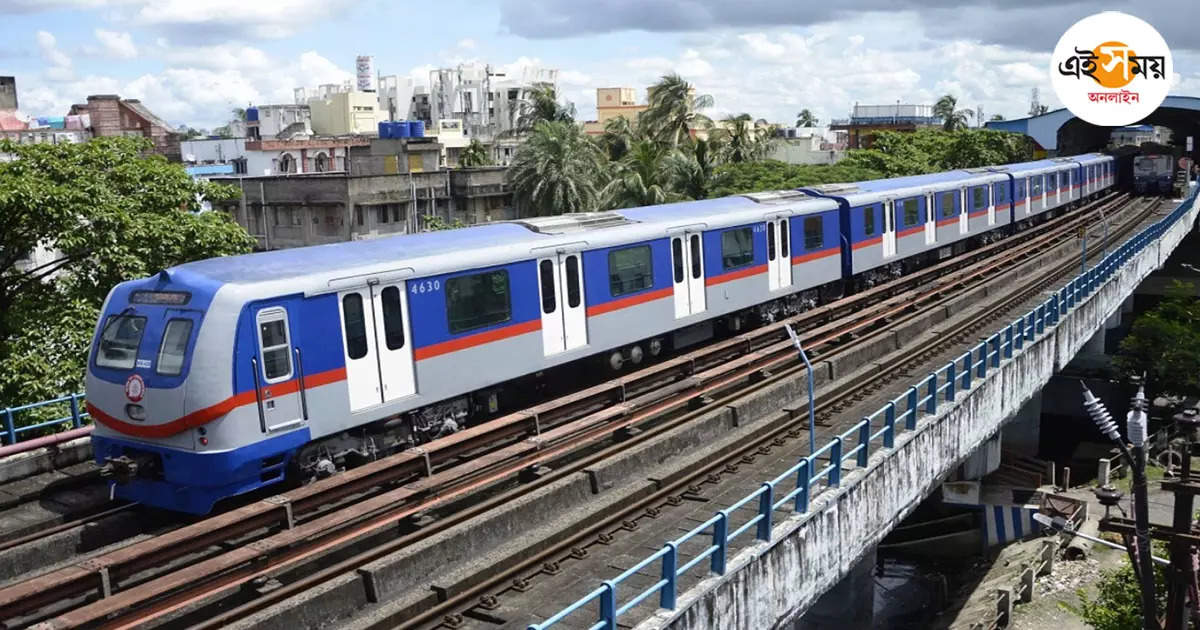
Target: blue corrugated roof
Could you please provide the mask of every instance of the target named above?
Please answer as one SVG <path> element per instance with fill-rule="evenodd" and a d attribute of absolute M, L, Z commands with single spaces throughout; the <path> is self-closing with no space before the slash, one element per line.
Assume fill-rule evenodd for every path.
<path fill-rule="evenodd" d="M 512 223 L 498 223 L 460 229 L 430 232 L 281 250 L 210 259 L 185 264 L 178 267 L 223 282 L 236 283 L 275 280 L 302 276 L 321 271 L 398 261 L 404 259 L 467 250 L 473 247 L 519 243 L 523 241 L 534 243 L 547 237 Z"/>

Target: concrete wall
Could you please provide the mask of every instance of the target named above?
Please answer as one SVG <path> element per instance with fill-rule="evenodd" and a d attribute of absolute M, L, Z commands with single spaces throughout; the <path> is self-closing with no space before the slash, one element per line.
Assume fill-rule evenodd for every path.
<path fill-rule="evenodd" d="M 1122 304 L 1141 280 L 1163 263 L 1193 225 L 1197 208 L 1193 208 L 1155 243 L 1148 246 L 1086 300 L 1012 359 L 1006 361 L 950 404 L 942 403 L 936 415 L 922 419 L 915 430 L 898 435 L 893 450 L 875 452 L 866 468 L 854 470 L 844 478 L 841 487 L 815 497 L 807 514 L 793 516 L 774 526 L 770 542 L 759 543 L 730 558 L 726 575 L 706 577 L 697 587 L 680 595 L 676 611 L 663 611 L 637 625 L 636 629 L 779 628 L 799 617 L 819 596 L 836 584 L 955 467 L 998 430 L 1005 420 L 1016 414 Z"/>

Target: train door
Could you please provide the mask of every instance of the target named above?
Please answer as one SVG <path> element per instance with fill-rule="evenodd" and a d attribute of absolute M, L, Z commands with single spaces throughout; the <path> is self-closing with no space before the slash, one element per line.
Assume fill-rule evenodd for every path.
<path fill-rule="evenodd" d="M 417 393 L 412 353 L 411 329 L 407 299 L 406 283 L 401 281 L 397 283 L 370 285 L 372 295 L 375 349 L 378 357 L 382 401 L 386 402 Z"/>
<path fill-rule="evenodd" d="M 1060 205 L 1062 201 L 1061 196 L 1062 184 L 1059 180 L 1061 176 L 1060 173 L 1054 173 L 1048 176 L 1048 181 L 1054 186 L 1055 192 L 1055 206 Z"/>
<path fill-rule="evenodd" d="M 1052 175 L 1045 175 L 1041 176 L 1038 176 L 1042 178 L 1041 194 L 1041 210 L 1046 211 L 1049 205 L 1050 187 L 1050 183 Z"/>
<path fill-rule="evenodd" d="M 1041 176 L 1035 176 L 1035 178 L 1026 177 L 1024 179 L 1024 204 L 1025 214 L 1028 215 L 1032 213 L 1031 198 L 1033 190 L 1030 183 L 1036 178 Z"/>
<path fill-rule="evenodd" d="M 959 215 L 959 222 L 960 234 L 967 234 L 969 231 L 969 217 L 967 191 L 966 187 L 960 187 L 959 195 L 960 201 L 959 206 L 960 210 Z"/>
<path fill-rule="evenodd" d="M 302 409 L 299 395 L 272 393 L 276 386 L 295 379 L 303 381 L 295 357 L 298 352 L 293 346 L 287 310 L 281 306 L 269 306 L 257 311 L 256 318 L 258 353 L 255 363 L 255 382 L 262 432 L 269 432 L 293 427 L 303 422 Z M 172 318 L 168 323 L 177 335 L 181 333 L 185 340 L 197 322 L 193 319 Z M 173 331 L 167 329 L 163 337 L 170 337 Z M 160 366 L 164 363 L 160 356 L 159 361 Z"/>
<path fill-rule="evenodd" d="M 700 232 L 685 232 L 671 237 L 673 284 L 676 319 L 705 311 L 706 303 L 703 263 L 703 247 Z"/>
<path fill-rule="evenodd" d="M 986 186 L 988 195 L 987 220 L 989 226 L 995 225 L 996 216 L 995 199 L 995 184 L 989 184 Z"/>
<path fill-rule="evenodd" d="M 1066 171 L 1065 170 L 1066 176 L 1065 186 L 1067 190 L 1068 201 L 1074 200 L 1074 175 L 1077 169 L 1070 169 Z"/>
<path fill-rule="evenodd" d="M 771 219 L 767 221 L 767 235 L 769 290 L 773 291 L 779 289 L 788 287 L 792 285 L 792 270 L 790 250 L 789 218 Z"/>
<path fill-rule="evenodd" d="M 882 238 L 883 258 L 894 256 L 896 252 L 895 206 L 893 200 L 887 200 L 883 202 L 883 218 L 884 222 Z"/>
<path fill-rule="evenodd" d="M 344 355 L 350 410 L 354 411 L 379 404 L 383 401 L 379 361 L 377 355 L 374 340 L 376 336 L 374 312 L 371 306 L 371 287 L 362 288 L 339 292 L 339 310 L 341 315 L 344 347 Z"/>
<path fill-rule="evenodd" d="M 927 193 L 925 196 L 925 222 L 924 226 L 925 244 L 930 245 L 936 243 L 936 231 L 937 215 L 935 203 L 935 197 L 933 193 Z"/>
<path fill-rule="evenodd" d="M 583 346 L 588 343 L 581 256 L 578 252 L 559 252 L 555 256 L 538 259 L 538 274 L 541 303 L 544 352 L 547 356 Z"/>

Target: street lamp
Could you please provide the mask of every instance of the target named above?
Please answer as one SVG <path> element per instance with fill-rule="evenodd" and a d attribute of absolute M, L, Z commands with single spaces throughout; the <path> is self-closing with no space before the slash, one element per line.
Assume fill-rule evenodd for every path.
<path fill-rule="evenodd" d="M 1084 406 L 1092 420 L 1103 434 L 1117 444 L 1128 463 L 1133 474 L 1136 556 L 1138 561 L 1134 568 L 1140 582 L 1143 614 L 1143 629 L 1148 630 L 1161 630 L 1158 624 L 1154 577 L 1150 543 L 1145 448 L 1147 425 L 1144 387 L 1140 386 L 1127 416 L 1127 433 L 1133 450 L 1122 440 L 1116 424 L 1102 402 L 1082 382 Z"/>

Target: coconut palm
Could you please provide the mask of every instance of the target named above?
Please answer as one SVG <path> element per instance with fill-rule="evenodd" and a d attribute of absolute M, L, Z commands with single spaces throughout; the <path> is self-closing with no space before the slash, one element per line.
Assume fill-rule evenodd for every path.
<path fill-rule="evenodd" d="M 574 105 L 570 103 L 562 104 L 558 102 L 554 88 L 550 85 L 538 85 L 531 89 L 528 98 L 521 100 L 517 108 L 517 115 L 513 129 L 516 134 L 527 133 L 533 129 L 537 123 L 542 121 L 555 122 L 573 122 L 575 114 Z"/>
<path fill-rule="evenodd" d="M 711 126 L 711 120 L 698 111 L 713 106 L 712 95 L 695 95 L 693 86 L 677 74 L 671 73 L 664 76 L 648 89 L 648 105 L 646 110 L 641 113 L 638 124 L 645 127 L 648 134 L 657 140 L 674 148 L 690 137 L 690 130 Z"/>
<path fill-rule="evenodd" d="M 795 125 L 797 127 L 814 127 L 818 125 L 819 121 L 808 108 L 804 108 L 797 115 L 797 119 Z"/>
<path fill-rule="evenodd" d="M 953 131 L 966 128 L 971 113 L 970 110 L 956 110 L 957 99 L 951 95 L 947 94 L 940 98 L 934 106 L 933 111 L 934 115 L 943 120 L 943 128 L 947 131 Z"/>
<path fill-rule="evenodd" d="M 744 113 L 736 116 L 730 116 L 722 120 L 720 128 L 712 133 L 724 143 L 722 154 L 724 161 L 732 163 L 756 161 L 764 158 L 770 147 L 771 126 L 764 120 L 754 121 L 749 114 Z"/>
<path fill-rule="evenodd" d="M 710 137 L 709 139 L 696 139 L 690 152 L 680 149 L 672 151 L 667 157 L 664 164 L 667 174 L 670 189 L 684 197 L 695 200 L 707 198 L 713 177 L 713 172 L 722 148 L 719 138 Z"/>
<path fill-rule="evenodd" d="M 598 147 L 574 123 L 541 121 L 537 123 L 518 149 L 507 174 L 518 208 L 527 208 L 537 215 L 545 215 L 589 211 L 595 209 L 598 196 L 598 180 L 602 155 Z"/>
<path fill-rule="evenodd" d="M 666 167 L 666 159 L 668 152 L 662 145 L 647 139 L 634 141 L 629 151 L 619 162 L 613 163 L 612 178 L 601 192 L 602 205 L 606 208 L 623 208 L 653 205 L 679 200 L 683 197 L 670 188 L 670 175 Z"/>
<path fill-rule="evenodd" d="M 486 147 L 476 139 L 472 139 L 468 146 L 463 149 L 459 155 L 458 162 L 459 167 L 468 168 L 490 165 L 491 161 Z"/>
<path fill-rule="evenodd" d="M 630 147 L 639 136 L 640 131 L 635 123 L 625 116 L 618 116 L 605 121 L 604 130 L 598 141 L 607 154 L 609 159 L 613 161 L 619 160 L 627 154 Z"/>
<path fill-rule="evenodd" d="M 233 120 L 240 121 L 246 121 L 247 117 L 246 109 L 238 107 L 232 109 L 231 112 Z"/>
<path fill-rule="evenodd" d="M 1001 114 L 995 114 L 991 116 L 990 120 L 993 121 L 1004 121 L 1005 117 Z"/>

